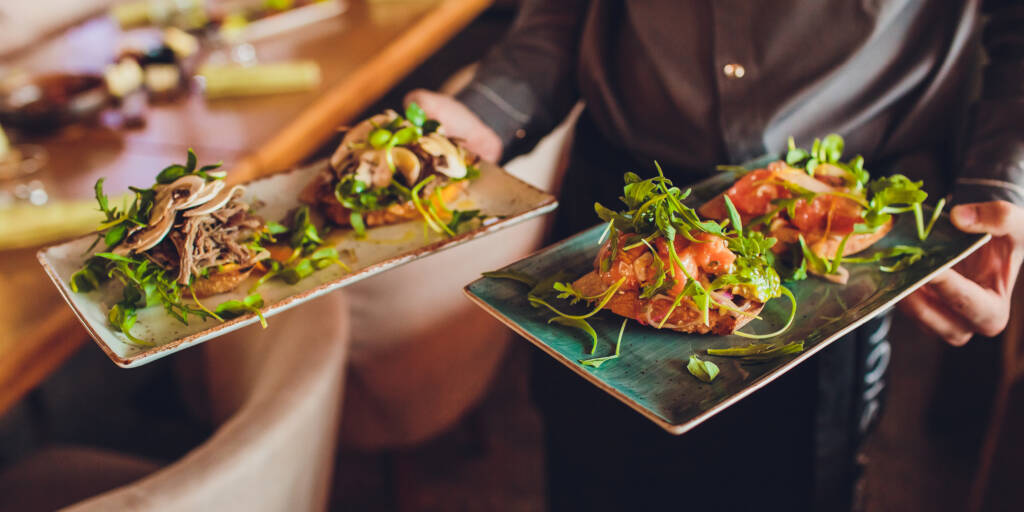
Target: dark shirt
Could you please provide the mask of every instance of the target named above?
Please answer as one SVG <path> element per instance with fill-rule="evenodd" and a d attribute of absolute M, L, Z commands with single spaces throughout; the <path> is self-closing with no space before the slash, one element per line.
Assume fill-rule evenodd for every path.
<path fill-rule="evenodd" d="M 791 134 L 801 146 L 834 131 L 846 137 L 847 155 L 862 154 L 874 168 L 897 165 L 908 155 L 927 152 L 955 184 L 955 197 L 961 201 L 1003 199 L 1024 205 L 1024 3 L 1015 1 L 895 0 L 634 0 L 630 1 L 526 0 L 511 34 L 482 61 L 475 80 L 458 96 L 500 135 L 510 153 L 553 128 L 579 99 L 585 100 L 587 115 L 608 144 L 632 156 L 637 164 L 658 160 L 681 173 L 681 184 L 706 176 L 716 164 L 741 162 L 764 154 L 781 152 Z"/>
<path fill-rule="evenodd" d="M 616 204 L 625 170 L 650 175 L 656 159 L 680 186 L 701 179 L 722 163 L 740 163 L 768 153 L 781 153 L 790 134 L 806 148 L 814 138 L 835 132 L 846 138 L 847 157 L 862 153 L 870 169 L 910 171 L 902 166 L 924 165 L 923 174 L 945 176 L 959 202 L 1005 199 L 1024 206 L 1024 7 L 1021 2 L 934 0 L 594 0 L 526 0 L 511 34 L 482 61 L 473 82 L 457 96 L 501 136 L 508 155 L 522 151 L 556 125 L 579 99 L 587 103 L 573 144 L 553 236 L 559 238 L 596 223 L 593 201 Z M 620 510 L 662 508 L 669 502 L 707 510 L 849 510 L 857 469 L 853 455 L 882 404 L 888 353 L 888 320 L 884 316 L 833 345 L 773 385 L 725 411 L 682 438 L 672 438 L 538 352 L 533 362 L 532 388 L 545 422 L 549 506 L 553 510 Z"/>

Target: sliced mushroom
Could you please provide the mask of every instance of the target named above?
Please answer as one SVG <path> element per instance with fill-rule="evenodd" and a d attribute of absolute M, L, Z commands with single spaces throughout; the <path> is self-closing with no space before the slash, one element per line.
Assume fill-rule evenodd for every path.
<path fill-rule="evenodd" d="M 381 150 L 367 152 L 366 154 L 374 164 L 372 171 L 371 183 L 374 188 L 384 188 L 391 184 L 393 173 L 387 161 L 387 157 L 385 151 Z"/>
<path fill-rule="evenodd" d="M 398 172 L 402 174 L 406 181 L 407 185 L 411 186 L 416 183 L 421 171 L 421 164 L 419 158 L 409 149 L 402 147 L 394 147 L 392 151 L 391 155 Z"/>
<path fill-rule="evenodd" d="M 385 113 L 379 114 L 361 122 L 347 132 L 342 141 L 330 159 L 330 164 L 332 168 L 339 169 L 344 160 L 353 149 L 352 147 L 355 143 L 366 142 L 371 131 L 377 126 L 383 126 L 399 116 L 394 110 L 387 110 Z"/>
<path fill-rule="evenodd" d="M 373 174 L 373 170 L 376 164 L 366 159 L 361 158 L 354 172 L 355 179 L 360 181 L 368 185 L 372 182 Z"/>
<path fill-rule="evenodd" d="M 222 190 L 226 186 L 223 180 L 213 180 L 205 183 L 199 192 L 195 193 L 186 201 L 175 206 L 175 210 L 183 210 L 202 205 L 215 198 Z"/>
<path fill-rule="evenodd" d="M 148 226 L 136 232 L 124 243 L 115 248 L 113 252 L 120 255 L 126 255 L 132 252 L 142 252 L 152 248 L 159 244 L 170 231 L 172 227 L 175 216 L 173 211 L 168 211 L 161 215 L 157 223 Z"/>
<path fill-rule="evenodd" d="M 244 192 L 244 187 L 240 185 L 236 185 L 230 188 L 224 188 L 214 197 L 205 203 L 195 208 L 184 212 L 184 217 L 194 217 L 211 213 L 221 208 L 237 196 L 241 196 Z"/>
<path fill-rule="evenodd" d="M 157 195 L 156 199 L 158 203 L 164 198 L 170 197 L 173 203 L 180 204 L 190 198 L 199 193 L 204 187 L 206 182 L 202 177 L 195 175 L 186 175 L 167 185 L 162 185 L 157 187 Z"/>
<path fill-rule="evenodd" d="M 432 133 L 419 139 L 418 143 L 422 149 L 432 156 L 437 157 L 444 164 L 435 166 L 437 171 L 449 177 L 458 179 L 465 177 L 467 173 L 467 169 L 463 160 L 461 152 L 449 139 L 437 133 Z"/>

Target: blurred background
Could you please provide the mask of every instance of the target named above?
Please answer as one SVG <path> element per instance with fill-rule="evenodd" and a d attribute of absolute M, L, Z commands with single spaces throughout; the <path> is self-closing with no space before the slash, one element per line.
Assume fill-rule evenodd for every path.
<path fill-rule="evenodd" d="M 507 30 L 515 17 L 518 2 L 477 0 L 159 0 L 116 2 L 108 0 L 40 0 L 0 4 L 0 327 L 0 510 L 51 510 L 142 479 L 172 465 L 193 472 L 197 448 L 223 445 L 219 434 L 240 423 L 259 422 L 249 391 L 236 391 L 231 405 L 213 403 L 235 362 L 215 349 L 186 351 L 138 369 L 119 370 L 97 350 L 35 261 L 38 247 L 91 231 L 100 219 L 92 200 L 92 183 L 105 176 L 107 191 L 118 195 L 194 149 L 203 161 L 220 161 L 241 182 L 326 157 L 340 139 L 336 128 L 387 108 L 398 108 L 405 92 L 419 87 L 453 92 L 472 75 L 472 67 Z M 327 481 L 311 493 L 325 493 L 330 510 L 544 510 L 543 440 L 540 421 L 528 398 L 526 378 L 531 347 L 517 339 L 482 358 L 480 382 L 483 398 L 446 410 L 446 395 L 455 403 L 468 391 L 438 388 L 434 423 L 381 434 L 380 425 L 401 423 L 374 408 L 377 402 L 401 403 L 365 393 L 375 379 L 403 377 L 379 367 L 354 338 L 350 367 L 332 374 L 346 386 L 340 440 L 323 445 Z M 1019 347 L 1022 334 L 1020 314 L 1003 337 L 952 349 L 897 315 L 890 338 L 888 399 L 879 404 L 883 419 L 861 455 L 865 467 L 856 504 L 860 510 L 1011 510 L 1023 494 L 1015 482 L 1024 469 L 1024 445 L 1015 434 L 1024 431 Z M 571 117 L 532 152 L 506 164 L 511 172 L 544 189 L 553 190 Z M 545 226 L 538 220 L 514 235 L 538 244 Z M 273 373 L 274 360 L 258 361 L 247 383 Z M 351 301 L 374 296 L 371 285 L 352 292 Z M 488 326 L 495 337 L 512 338 L 499 326 Z"/>

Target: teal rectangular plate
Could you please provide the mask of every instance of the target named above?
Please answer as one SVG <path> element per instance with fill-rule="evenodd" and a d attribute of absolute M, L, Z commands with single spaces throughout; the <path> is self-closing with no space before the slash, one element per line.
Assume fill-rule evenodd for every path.
<path fill-rule="evenodd" d="M 596 355 L 587 354 L 592 340 L 580 330 L 546 322 L 553 316 L 548 310 L 531 307 L 527 300 L 528 286 L 508 279 L 482 278 L 464 287 L 467 294 L 478 305 L 576 373 L 675 435 L 684 433 L 771 382 L 860 325 L 883 312 L 942 271 L 950 267 L 986 243 L 991 235 L 972 235 L 959 232 L 943 214 L 924 246 L 930 254 L 903 272 L 884 273 L 875 265 L 848 265 L 850 280 L 844 287 L 815 277 L 785 285 L 795 294 L 799 307 L 792 327 L 780 336 L 764 340 L 752 340 L 738 336 L 695 335 L 643 326 L 633 320 L 627 324 L 619 358 L 594 369 L 578 363 L 580 359 L 611 354 L 623 319 L 605 310 L 589 319 L 600 339 Z M 604 225 L 598 225 L 504 268 L 541 277 L 565 270 L 580 276 L 591 270 Z M 751 341 L 784 342 L 804 340 L 804 352 L 760 364 L 741 364 L 737 359 L 707 356 L 706 349 L 748 345 Z M 781 328 L 791 309 L 787 299 L 771 300 L 761 313 L 762 320 L 755 320 L 743 328 L 743 332 L 768 333 Z M 870 252 L 901 244 L 919 244 L 913 215 L 901 215 L 890 234 L 866 251 Z M 733 181 L 732 173 L 724 173 L 694 185 L 688 204 L 697 206 L 729 187 Z M 690 354 L 715 362 L 722 371 L 711 384 L 698 381 L 686 369 Z"/>

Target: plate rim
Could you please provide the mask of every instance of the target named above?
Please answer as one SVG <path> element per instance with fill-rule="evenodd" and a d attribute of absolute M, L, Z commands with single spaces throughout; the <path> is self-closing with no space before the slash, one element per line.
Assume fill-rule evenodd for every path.
<path fill-rule="evenodd" d="M 499 219 L 495 222 L 449 238 L 444 238 L 368 266 L 317 286 L 283 298 L 273 303 L 265 305 L 259 309 L 266 318 L 306 301 L 355 283 L 371 276 L 413 261 L 433 253 L 439 252 L 554 211 L 560 205 L 556 196 L 529 183 L 496 164 L 485 162 L 483 163 L 541 196 L 543 200 L 534 206 L 515 215 Z M 251 313 L 213 325 L 205 329 L 141 351 L 126 357 L 117 355 L 79 309 L 70 295 L 74 293 L 60 277 L 47 258 L 49 251 L 94 237 L 96 232 L 91 233 L 40 248 L 36 253 L 37 259 L 63 299 L 92 338 L 111 361 L 121 368 L 134 368 L 181 350 L 213 339 L 221 330 L 225 334 L 258 322 L 258 315 Z M 291 174 L 327 164 L 327 159 L 322 159 L 304 166 L 296 167 L 248 181 L 239 184 L 250 184 Z"/>
<path fill-rule="evenodd" d="M 673 435 L 682 435 L 777 379 L 848 333 L 887 310 L 941 273 L 952 267 L 990 241 L 993 235 L 985 233 L 957 255 L 902 290 L 892 298 L 783 364 L 763 374 L 735 393 L 728 396 L 722 401 L 681 423 L 674 423 L 659 416 L 597 377 L 596 371 L 590 371 L 566 357 L 549 345 L 527 331 L 510 318 L 475 294 L 471 288 L 489 277 L 480 277 L 462 288 L 469 299 L 518 334 L 591 383 L 639 413 Z M 603 224 L 598 224 L 536 251 L 505 266 L 506 268 L 562 246 Z"/>

